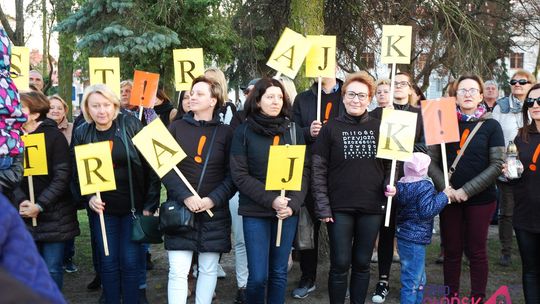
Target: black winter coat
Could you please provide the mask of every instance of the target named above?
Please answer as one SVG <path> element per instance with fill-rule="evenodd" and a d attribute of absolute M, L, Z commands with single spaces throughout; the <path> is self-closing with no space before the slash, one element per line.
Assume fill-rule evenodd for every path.
<path fill-rule="evenodd" d="M 193 231 L 171 235 L 166 234 L 164 240 L 166 250 L 188 250 L 198 252 L 216 252 L 225 253 L 231 250 L 231 220 L 229 208 L 229 200 L 236 191 L 231 178 L 229 166 L 229 153 L 232 137 L 232 130 L 229 126 L 222 124 L 216 119 L 212 121 L 196 121 L 193 117 L 193 113 L 189 112 L 180 120 L 173 121 L 168 129 L 187 155 L 178 165 L 179 170 L 184 174 L 194 189 L 199 189 L 198 193 L 201 198 L 208 197 L 216 204 L 211 210 L 215 216 L 211 217 L 205 212 L 195 213 L 195 227 Z M 193 195 L 173 170 L 163 177 L 162 181 L 168 191 L 169 198 L 183 203 L 184 199 Z M 202 183 L 199 188 L 199 181 L 211 142 L 214 130 L 216 130 L 214 142 Z M 201 140 L 203 136 L 207 137 L 203 146 Z M 202 145 L 202 153 L 198 154 L 200 145 Z"/>
<path fill-rule="evenodd" d="M 71 162 L 68 143 L 64 135 L 58 130 L 56 122 L 46 118 L 32 134 L 43 133 L 45 137 L 47 159 L 48 175 L 39 175 L 33 176 L 35 202 L 43 208 L 43 212 L 39 213 L 37 220 L 37 226 L 33 228 L 31 219 L 24 219 L 35 241 L 52 242 L 59 242 L 69 240 L 80 234 L 75 205 L 71 199 L 69 188 L 71 173 Z M 14 202 L 17 209 L 22 202 L 29 199 L 28 177 L 25 177 L 19 187 L 15 188 L 13 192 L 12 202 Z"/>
<path fill-rule="evenodd" d="M 0 193 L 8 193 L 19 184 L 23 177 L 23 155 L 22 153 L 16 156 L 15 156 L 12 164 L 9 168 L 4 170 L 0 170 Z"/>

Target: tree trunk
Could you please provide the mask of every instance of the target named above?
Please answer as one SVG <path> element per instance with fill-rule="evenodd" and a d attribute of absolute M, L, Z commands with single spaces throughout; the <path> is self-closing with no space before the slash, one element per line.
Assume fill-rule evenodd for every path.
<path fill-rule="evenodd" d="M 73 58 L 74 55 L 76 42 L 75 35 L 71 34 L 67 34 L 64 32 L 59 32 L 59 57 L 58 64 L 59 86 L 58 94 L 68 103 L 69 109 L 67 116 L 69 121 L 72 121 L 72 112 L 73 108 L 72 101 L 73 66 L 74 61 Z M 71 8 L 73 4 L 73 0 L 58 0 L 56 6 L 58 22 L 64 20 L 71 12 Z"/>
<path fill-rule="evenodd" d="M 42 68 L 42 74 L 47 76 L 48 72 L 48 56 L 47 52 L 48 48 L 47 41 L 47 0 L 42 0 L 42 35 L 43 47 Z M 49 82 L 51 81 L 49 78 Z"/>
<path fill-rule="evenodd" d="M 24 46 L 24 19 L 23 10 L 24 12 L 23 6 L 24 8 L 23 0 L 15 0 L 16 11 L 15 16 L 16 23 L 15 26 L 15 31 L 11 26 L 8 19 L 6 14 L 4 12 L 0 6 L 0 23 L 4 28 L 13 44 L 17 46 Z"/>

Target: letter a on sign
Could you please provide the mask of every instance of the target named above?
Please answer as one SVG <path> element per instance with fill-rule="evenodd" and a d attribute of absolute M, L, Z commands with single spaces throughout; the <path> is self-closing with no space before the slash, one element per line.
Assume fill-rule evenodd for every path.
<path fill-rule="evenodd" d="M 12 46 L 11 49 L 12 52 L 11 57 L 11 71 L 17 73 L 17 76 L 12 77 L 13 81 L 14 81 L 16 86 L 19 91 L 23 90 L 27 90 L 29 87 L 29 48 L 25 47 Z"/>
<path fill-rule="evenodd" d="M 305 145 L 276 145 L 270 147 L 269 157 L 265 190 L 285 190 L 300 191 L 301 189 L 303 171 L 306 147 Z"/>
<path fill-rule="evenodd" d="M 311 44 L 307 38 L 300 34 L 286 27 L 277 43 L 267 63 L 268 66 L 285 75 L 292 79 L 294 79 L 304 60 L 311 47 Z"/>
<path fill-rule="evenodd" d="M 81 193 L 83 195 L 113 190 L 116 189 L 114 173 L 111 152 L 111 147 L 109 141 L 100 142 L 75 146 L 75 150 L 76 162 Z"/>
<path fill-rule="evenodd" d="M 44 133 L 35 133 L 37 134 L 23 135 L 22 138 L 24 142 L 24 176 L 43 175 L 48 175 L 47 159 Z"/>
<path fill-rule="evenodd" d="M 312 36 L 307 36 L 307 38 L 311 43 L 312 46 L 306 58 L 306 77 L 335 77 L 336 53 L 336 36 L 321 36 L 314 35 Z"/>
<path fill-rule="evenodd" d="M 89 58 L 89 69 L 90 83 L 91 85 L 98 84 L 105 84 L 119 96 L 120 96 L 120 61 L 118 57 L 100 57 L 98 58 Z"/>
<path fill-rule="evenodd" d="M 155 119 L 154 121 L 145 127 L 132 139 L 135 145 L 158 175 L 161 178 L 167 173 L 183 159 L 187 156 L 175 139 L 167 129 L 160 119 Z"/>
<path fill-rule="evenodd" d="M 412 36 L 412 26 L 388 25 L 383 25 L 382 42 L 381 62 L 385 64 L 389 63 L 404 64 L 410 64 L 410 59 Z"/>
<path fill-rule="evenodd" d="M 193 79 L 204 74 L 204 69 L 203 48 L 197 48 L 195 49 L 177 49 L 173 50 L 173 56 L 175 79 L 175 87 L 177 91 L 190 90 Z"/>
<path fill-rule="evenodd" d="M 417 114 L 410 112 L 384 108 L 381 122 L 376 157 L 387 159 L 394 159 L 402 161 L 406 161 L 412 156 L 416 131 Z"/>

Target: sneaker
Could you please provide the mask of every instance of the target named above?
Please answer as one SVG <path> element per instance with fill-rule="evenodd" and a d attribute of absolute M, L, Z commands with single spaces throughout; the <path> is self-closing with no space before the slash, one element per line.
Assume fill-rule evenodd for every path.
<path fill-rule="evenodd" d="M 384 303 L 385 300 L 389 292 L 389 288 L 388 283 L 382 282 L 378 282 L 376 286 L 375 292 L 373 293 L 372 302 L 375 303 Z"/>
<path fill-rule="evenodd" d="M 237 293 L 236 298 L 234 303 L 237 304 L 243 304 L 247 303 L 246 295 L 245 294 L 246 289 L 245 287 L 237 289 Z"/>
<path fill-rule="evenodd" d="M 153 270 L 154 266 L 154 264 L 151 259 L 151 255 L 148 251 L 146 254 L 146 270 Z"/>
<path fill-rule="evenodd" d="M 218 266 L 217 273 L 218 271 L 217 277 L 220 278 L 225 278 L 227 275 L 222 266 L 220 265 L 222 264 L 218 264 Z"/>
<path fill-rule="evenodd" d="M 72 259 L 70 258 L 64 261 L 63 269 L 68 273 L 73 273 L 78 271 L 78 267 L 74 264 Z"/>
<path fill-rule="evenodd" d="M 87 289 L 91 291 L 95 291 L 99 289 L 100 289 L 101 285 L 101 280 L 99 274 L 96 274 L 93 280 L 87 285 Z"/>
<path fill-rule="evenodd" d="M 400 258 L 398 254 L 396 253 L 394 253 L 392 260 L 392 262 L 397 263 L 401 262 L 400 261 Z"/>
<path fill-rule="evenodd" d="M 306 298 L 310 292 L 315 291 L 316 287 L 313 280 L 309 279 L 302 279 L 299 284 L 299 287 L 293 290 L 292 295 L 293 298 L 300 299 Z"/>
<path fill-rule="evenodd" d="M 512 264 L 511 257 L 510 255 L 503 255 L 500 257 L 499 264 L 500 265 L 504 267 L 507 267 L 511 265 Z"/>

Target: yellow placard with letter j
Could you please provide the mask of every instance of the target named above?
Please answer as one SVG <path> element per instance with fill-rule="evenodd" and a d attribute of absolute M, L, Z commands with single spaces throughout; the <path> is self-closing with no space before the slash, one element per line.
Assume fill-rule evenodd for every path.
<path fill-rule="evenodd" d="M 46 151 L 45 138 L 44 133 L 38 133 L 34 134 L 24 135 L 23 134 L 22 139 L 24 143 L 24 159 L 23 163 L 24 167 L 24 176 L 44 175 L 48 175 L 47 156 Z"/>
<path fill-rule="evenodd" d="M 105 141 L 101 142 L 75 146 L 75 152 L 78 175 L 81 193 L 83 195 L 106 191 L 115 190 L 116 188 L 113 165 L 111 151 L 111 145 L 109 141 Z"/>
<path fill-rule="evenodd" d="M 268 166 L 265 190 L 285 190 L 300 191 L 301 189 L 304 164 L 306 147 L 305 145 L 276 145 L 270 147 Z"/>

